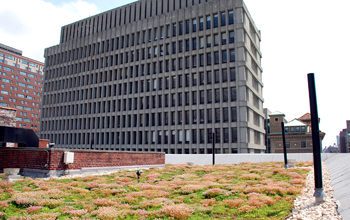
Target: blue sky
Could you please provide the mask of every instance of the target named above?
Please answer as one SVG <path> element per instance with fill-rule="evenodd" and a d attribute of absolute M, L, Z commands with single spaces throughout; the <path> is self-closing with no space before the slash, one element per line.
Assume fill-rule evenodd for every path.
<path fill-rule="evenodd" d="M 348 10 L 350 6 L 350 1 L 338 0 L 329 1 L 323 0 L 244 0 L 262 36 L 261 49 L 263 55 L 262 59 L 265 107 L 273 111 L 279 111 L 285 113 L 287 120 L 297 118 L 310 111 L 309 106 L 307 79 L 307 73 L 315 72 L 319 117 L 321 118 L 320 129 L 326 133 L 323 146 L 332 144 L 336 142 L 336 136 L 346 125 L 345 121 L 350 118 L 349 109 L 350 105 L 347 101 L 347 95 L 350 79 L 350 75 L 348 66 L 350 46 L 349 37 L 350 32 L 349 28 L 350 14 Z M 60 28 L 65 25 L 98 13 L 131 3 L 135 1 L 83 0 L 13 0 L 9 1 L 2 1 L 0 11 L 0 42 L 24 51 L 24 55 L 44 62 L 43 56 L 44 48 L 59 44 Z"/>

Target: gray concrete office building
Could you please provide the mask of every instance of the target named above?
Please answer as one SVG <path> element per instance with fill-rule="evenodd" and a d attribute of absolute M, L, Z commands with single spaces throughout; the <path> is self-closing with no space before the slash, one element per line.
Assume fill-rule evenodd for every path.
<path fill-rule="evenodd" d="M 64 148 L 133 151 L 164 152 L 170 154 L 200 154 L 211 153 L 213 140 L 216 144 L 216 153 L 260 153 L 265 151 L 262 87 L 263 89 L 260 44 L 261 36 L 243 0 L 140 0 L 135 2 L 76 22 L 62 27 L 59 45 L 45 49 L 45 72 L 44 87 L 41 111 L 40 137 L 55 143 L 55 147 Z"/>

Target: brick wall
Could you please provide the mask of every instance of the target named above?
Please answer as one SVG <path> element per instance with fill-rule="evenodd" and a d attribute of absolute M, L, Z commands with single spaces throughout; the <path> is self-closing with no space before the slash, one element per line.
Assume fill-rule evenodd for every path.
<path fill-rule="evenodd" d="M 165 153 L 134 152 L 103 151 L 91 150 L 69 150 L 70 152 L 74 152 L 74 163 L 67 166 L 63 163 L 64 153 L 68 149 L 48 149 L 38 148 L 34 149 L 22 148 L 0 148 L 0 169 L 7 168 L 21 168 L 21 172 L 25 168 L 31 169 L 50 170 L 79 169 L 83 168 L 102 167 L 124 166 L 147 165 L 156 165 L 165 164 Z M 45 168 L 45 163 L 49 163 L 49 167 Z M 49 154 L 49 160 L 47 159 Z"/>
<path fill-rule="evenodd" d="M 50 141 L 46 139 L 39 139 L 39 148 L 48 148 L 48 146 L 46 145 L 48 145 Z"/>

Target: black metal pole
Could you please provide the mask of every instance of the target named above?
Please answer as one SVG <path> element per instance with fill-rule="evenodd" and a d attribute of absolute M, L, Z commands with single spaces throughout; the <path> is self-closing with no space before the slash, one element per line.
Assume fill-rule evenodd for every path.
<path fill-rule="evenodd" d="M 285 131 L 284 122 L 281 122 L 282 135 L 283 143 L 284 159 L 285 168 L 288 168 L 287 157 L 287 151 L 286 144 Z"/>
<path fill-rule="evenodd" d="M 323 201 L 323 197 L 325 197 L 325 195 L 323 191 L 322 170 L 321 157 L 321 148 L 319 130 L 319 125 L 316 94 L 315 80 L 314 73 L 309 73 L 308 76 L 308 86 L 309 92 L 310 110 L 311 115 L 312 133 L 313 150 L 314 168 L 315 188 L 315 192 L 314 196 L 316 197 L 316 203 L 324 202 Z"/>
<path fill-rule="evenodd" d="M 215 133 L 212 133 L 212 141 L 213 139 L 212 146 L 212 155 L 213 159 L 212 157 L 213 165 L 214 167 L 215 165 Z"/>

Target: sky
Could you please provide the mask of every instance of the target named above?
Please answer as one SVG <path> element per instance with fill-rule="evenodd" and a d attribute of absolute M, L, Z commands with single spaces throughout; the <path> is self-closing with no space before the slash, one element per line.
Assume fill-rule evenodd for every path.
<path fill-rule="evenodd" d="M 315 77 L 318 106 L 318 113 L 320 120 L 320 130 L 326 133 L 322 146 L 329 146 L 336 142 L 336 137 L 346 125 L 346 120 L 350 120 L 350 103 L 346 102 L 347 87 L 350 81 L 350 75 L 348 65 L 350 61 L 350 43 L 349 39 L 350 31 L 349 27 L 350 15 L 347 11 L 350 7 L 350 1 L 338 0 L 329 1 L 323 0 L 245 0 L 248 9 L 261 33 L 262 38 L 261 43 L 263 75 L 262 75 L 264 86 L 263 90 L 264 106 L 272 111 L 279 111 L 284 113 L 288 121 L 301 116 L 310 111 L 307 76 L 308 73 L 314 73 Z M 62 26 L 105 11 L 133 2 L 129 0 L 39 0 L 12 0 L 1 2 L 0 15 L 0 43 L 10 46 L 23 51 L 23 55 L 43 62 L 44 48 L 59 44 L 60 31 Z"/>

